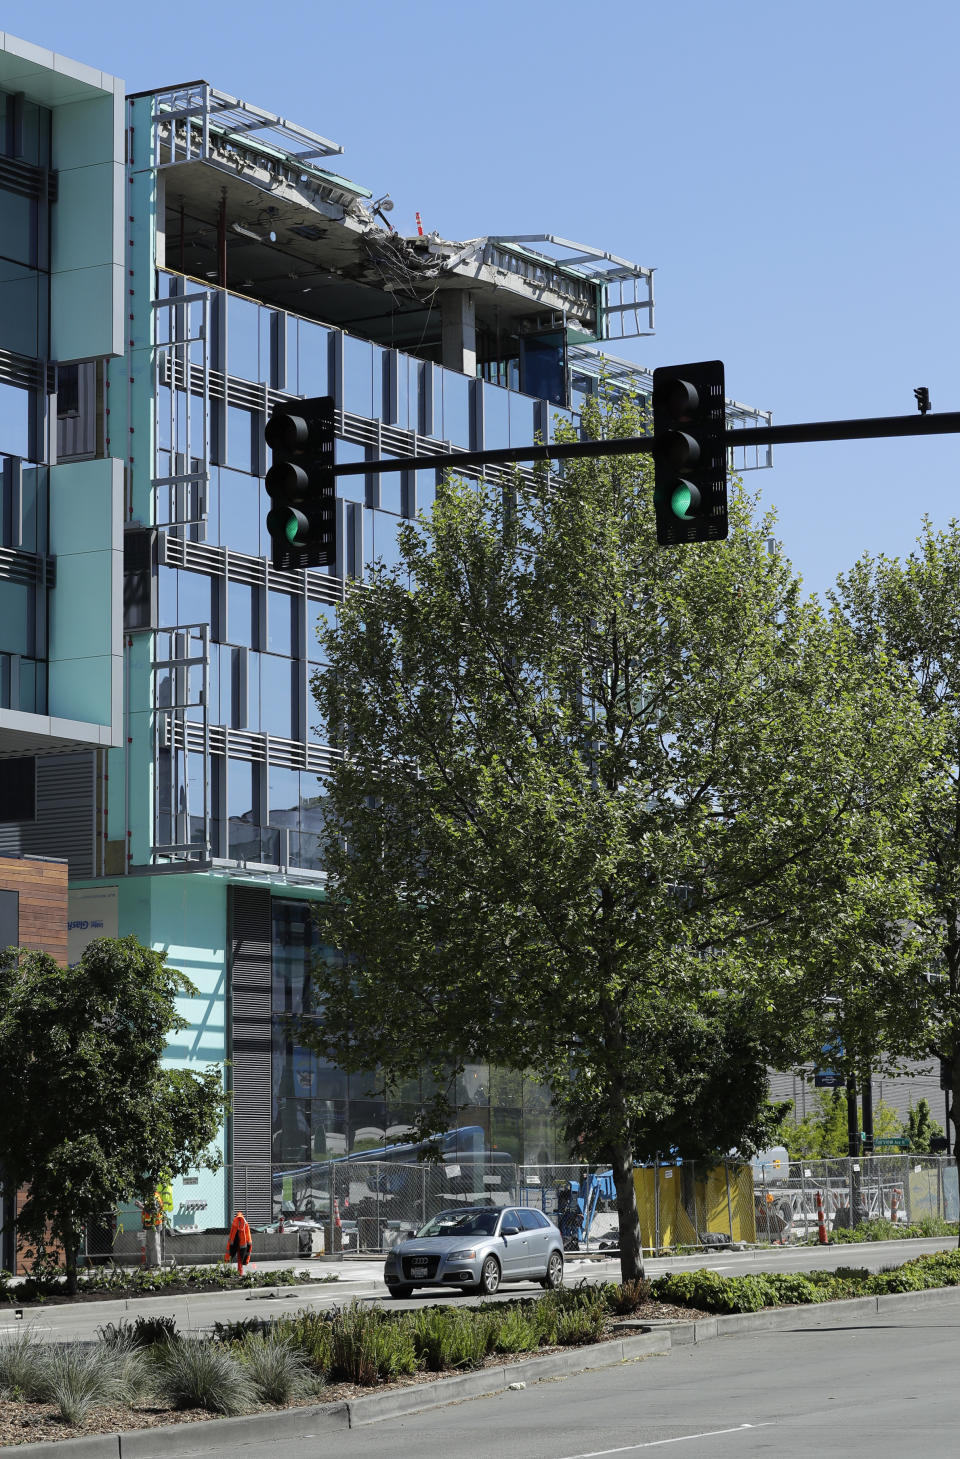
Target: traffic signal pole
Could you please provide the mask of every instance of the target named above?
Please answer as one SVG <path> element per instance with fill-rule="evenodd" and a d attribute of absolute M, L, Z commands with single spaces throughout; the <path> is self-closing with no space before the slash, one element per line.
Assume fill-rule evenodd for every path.
<path fill-rule="evenodd" d="M 503 448 L 400 457 L 363 462 L 337 463 L 330 468 L 334 476 L 358 475 L 406 470 L 512 464 L 654 453 L 656 448 L 654 435 Z M 825 421 L 724 430 L 725 447 L 772 445 L 872 438 L 922 436 L 960 432 L 960 412 L 938 413 Z"/>

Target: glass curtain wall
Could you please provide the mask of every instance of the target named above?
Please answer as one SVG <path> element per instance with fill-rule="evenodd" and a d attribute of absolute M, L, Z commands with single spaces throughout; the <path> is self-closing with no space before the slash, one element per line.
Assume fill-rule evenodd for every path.
<path fill-rule="evenodd" d="M 270 740 L 323 746 L 327 738 L 309 690 L 309 676 L 322 662 L 315 623 L 334 608 L 272 585 L 247 560 L 261 561 L 271 550 L 265 528 L 263 387 L 293 394 L 332 395 L 348 414 L 461 446 L 504 446 L 534 439 L 541 402 L 213 288 L 200 295 L 194 282 L 160 270 L 156 297 L 171 304 L 157 310 L 157 346 L 177 346 L 178 373 L 161 373 L 156 389 L 156 479 L 192 482 L 157 487 L 157 526 L 182 540 L 228 549 L 227 555 L 185 567 L 162 563 L 158 570 L 156 627 L 167 636 L 195 624 L 208 627 L 209 679 L 205 706 L 193 691 L 185 718 L 267 738 L 267 755 L 245 760 L 237 745 L 208 762 L 214 855 L 318 870 L 324 803 L 316 775 L 289 768 L 290 754 L 272 759 Z M 434 505 L 437 473 L 426 469 L 415 473 L 355 476 L 337 482 L 343 509 L 338 564 L 325 574 L 362 577 L 371 561 L 397 564 L 399 523 Z M 370 460 L 373 449 L 353 440 L 337 439 L 337 460 Z M 201 393 L 204 364 L 227 380 L 226 400 Z M 195 372 L 191 391 L 181 388 L 186 361 Z M 187 818 L 202 841 L 204 821 L 191 813 Z M 182 804 L 188 789 L 173 791 Z"/>
<path fill-rule="evenodd" d="M 309 902 L 276 897 L 272 899 L 273 1035 L 272 1073 L 273 1161 L 280 1165 L 320 1161 L 404 1141 L 429 1085 L 426 1071 L 387 1100 L 375 1074 L 350 1074 L 297 1043 L 290 1019 L 312 1014 L 311 969 L 318 960 L 337 956 L 320 942 Z M 477 1130 L 483 1147 L 505 1153 L 521 1164 L 552 1164 L 564 1157 L 558 1146 L 549 1090 L 535 1079 L 484 1064 L 469 1064 L 456 1084 L 456 1128 Z"/>
<path fill-rule="evenodd" d="M 51 113 L 20 95 L 0 93 L 0 154 L 5 159 L 0 186 L 0 354 L 4 366 L 0 380 L 0 547 L 16 550 L 17 560 L 4 562 L 0 586 L 0 706 L 45 714 L 47 710 L 46 647 L 36 601 L 41 579 L 39 559 L 46 551 L 47 470 L 43 465 L 44 367 L 49 351 L 49 190 Z"/>

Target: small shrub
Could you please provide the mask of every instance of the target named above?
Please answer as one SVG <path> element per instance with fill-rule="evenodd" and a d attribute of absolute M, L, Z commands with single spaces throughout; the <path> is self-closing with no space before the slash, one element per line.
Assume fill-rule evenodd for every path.
<path fill-rule="evenodd" d="M 328 1314 L 301 1310 L 296 1313 L 278 1320 L 274 1323 L 274 1331 L 279 1336 L 287 1336 L 308 1357 L 316 1375 L 326 1375 L 330 1371 L 332 1359 L 332 1324 Z"/>
<path fill-rule="evenodd" d="M 631 1316 L 652 1300 L 653 1291 L 651 1282 L 643 1277 L 628 1280 L 622 1283 L 609 1286 L 605 1291 L 607 1305 L 612 1314 L 619 1316 Z"/>
<path fill-rule="evenodd" d="M 57 1407 L 64 1421 L 71 1426 L 81 1426 L 92 1407 L 126 1397 L 123 1377 L 113 1353 L 103 1347 L 85 1348 L 77 1344 L 48 1346 L 43 1349 L 33 1386 L 34 1396 Z"/>
<path fill-rule="evenodd" d="M 228 1416 L 242 1413 L 254 1404 L 254 1387 L 246 1370 L 225 1347 L 202 1338 L 184 1338 L 178 1341 L 165 1343 L 157 1351 L 154 1384 L 157 1393 L 174 1407 L 180 1409 L 203 1409 Z"/>
<path fill-rule="evenodd" d="M 330 1323 L 331 1335 L 330 1380 L 352 1382 L 362 1386 L 370 1386 L 416 1370 L 417 1360 L 409 1320 L 403 1317 L 389 1317 L 378 1308 L 364 1309 L 354 1302 L 350 1307 L 335 1314 Z"/>
<path fill-rule="evenodd" d="M 240 1355 L 247 1369 L 258 1399 L 282 1406 L 316 1389 L 316 1383 L 310 1369 L 307 1357 L 289 1338 L 272 1335 L 252 1334 L 243 1342 Z"/>
<path fill-rule="evenodd" d="M 38 1366 L 43 1346 L 30 1328 L 19 1328 L 12 1336 L 0 1338 L 0 1398 L 29 1398 L 33 1396 Z"/>
<path fill-rule="evenodd" d="M 506 1354 L 532 1351 L 541 1345 L 542 1339 L 541 1332 L 530 1308 L 538 1304 L 519 1304 L 502 1309 L 499 1323 L 494 1336 L 493 1351 Z"/>
<path fill-rule="evenodd" d="M 414 1346 L 418 1359 L 431 1371 L 442 1371 L 446 1369 L 469 1369 L 481 1366 L 486 1355 L 489 1325 L 484 1313 L 466 1310 L 433 1308 L 420 1310 L 414 1314 L 411 1326 Z"/>
<path fill-rule="evenodd" d="M 606 1314 L 602 1306 L 584 1306 L 559 1314 L 556 1320 L 554 1342 L 561 1345 L 568 1346 L 598 1342 L 603 1335 L 605 1326 Z"/>
<path fill-rule="evenodd" d="M 138 1316 L 133 1323 L 123 1320 L 117 1323 L 107 1323 L 96 1329 L 96 1336 L 105 1347 L 142 1349 L 166 1341 L 176 1341 L 180 1336 L 175 1318 L 171 1315 Z"/>
<path fill-rule="evenodd" d="M 252 1317 L 250 1318 L 214 1323 L 212 1333 L 214 1340 L 225 1344 L 243 1343 L 247 1339 L 255 1336 L 266 1337 L 273 1331 L 273 1322 L 266 1318 Z"/>

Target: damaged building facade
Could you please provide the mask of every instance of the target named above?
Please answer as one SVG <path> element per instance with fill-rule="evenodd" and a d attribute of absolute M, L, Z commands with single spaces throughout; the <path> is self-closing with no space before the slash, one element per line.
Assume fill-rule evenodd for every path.
<path fill-rule="evenodd" d="M 395 1105 L 371 1095 L 371 1079 L 352 1077 L 295 1046 L 283 1017 L 304 1007 L 317 942 L 310 906 L 322 893 L 323 775 L 333 755 L 308 687 L 320 660 L 315 632 L 374 559 L 396 560 L 398 523 L 432 507 L 437 471 L 338 478 L 335 563 L 326 570 L 278 571 L 269 564 L 263 426 L 275 402 L 298 396 L 333 396 L 339 461 L 548 442 L 600 383 L 648 393 L 650 373 L 616 357 L 616 342 L 653 331 L 652 270 L 552 235 L 447 240 L 428 228 L 404 237 L 391 226 L 392 201 L 343 177 L 338 144 L 199 81 L 126 97 L 121 81 L 0 33 L 0 463 L 2 474 L 0 580 L 0 857 L 56 857 L 69 863 L 71 959 L 96 935 L 133 933 L 187 973 L 197 988 L 168 1059 L 183 1066 L 222 1065 L 233 1103 L 222 1144 L 227 1161 L 205 1219 L 219 1225 L 236 1198 L 231 1183 L 242 1168 L 244 1207 L 253 1222 L 269 1220 L 277 1208 L 273 1172 L 402 1139 L 420 1095 L 411 1087 Z M 559 1152 L 544 1088 L 477 1065 L 460 1082 L 461 1123 L 472 1139 L 524 1162 L 552 1162 Z M 750 423 L 767 417 L 729 401 L 729 420 Z M 174 1212 L 190 1207 L 190 1179 L 174 1191 Z"/>

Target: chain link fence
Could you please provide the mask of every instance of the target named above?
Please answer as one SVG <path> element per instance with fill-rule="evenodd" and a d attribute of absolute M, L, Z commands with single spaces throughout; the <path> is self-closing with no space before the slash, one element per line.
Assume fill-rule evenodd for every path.
<path fill-rule="evenodd" d="M 254 1260 L 382 1253 L 442 1210 L 460 1205 L 531 1206 L 541 1210 L 561 1228 L 568 1249 L 589 1253 L 617 1249 L 617 1218 L 609 1172 L 582 1164 L 520 1166 L 506 1155 L 488 1151 L 484 1157 L 434 1163 L 340 1160 L 289 1167 L 239 1165 L 177 1181 L 163 1193 L 162 1259 L 180 1265 L 208 1263 L 223 1258 L 233 1212 L 243 1209 L 254 1230 Z M 643 1244 L 648 1253 L 759 1242 L 800 1244 L 818 1238 L 817 1193 L 821 1194 L 827 1230 L 846 1228 L 879 1216 L 901 1224 L 960 1219 L 956 1165 L 950 1157 L 899 1154 L 813 1161 L 788 1161 L 762 1166 L 685 1162 L 637 1167 L 635 1181 Z M 145 1259 L 143 1213 L 134 1203 L 87 1230 L 87 1261 L 131 1266 Z"/>
<path fill-rule="evenodd" d="M 952 1157 L 909 1154 L 870 1155 L 813 1161 L 791 1161 L 756 1167 L 754 1175 L 757 1240 L 799 1244 L 818 1238 L 818 1193 L 820 1194 L 827 1231 L 856 1228 L 862 1221 L 882 1218 L 901 1225 L 960 1220 L 957 1167 Z"/>

